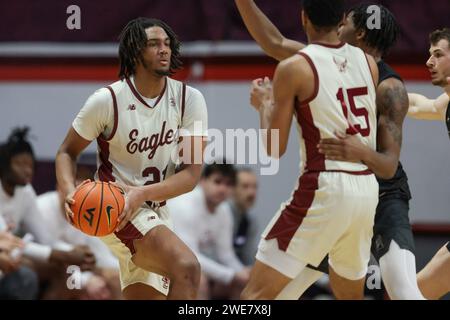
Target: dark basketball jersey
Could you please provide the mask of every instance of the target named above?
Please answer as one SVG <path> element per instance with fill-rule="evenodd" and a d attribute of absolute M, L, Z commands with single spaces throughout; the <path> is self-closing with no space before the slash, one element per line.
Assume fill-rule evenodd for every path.
<path fill-rule="evenodd" d="M 410 200 L 411 196 L 408 181 L 407 175 L 403 169 L 402 164 L 399 162 L 397 170 L 393 178 L 387 180 L 383 179 L 377 178 L 379 183 L 379 191 L 380 197 L 384 196 L 388 194 L 394 194 L 403 195 L 409 198 Z M 379 73 L 379 83 L 390 78 L 395 78 L 403 82 L 403 79 L 387 64 L 383 61 L 381 59 L 378 63 Z"/>

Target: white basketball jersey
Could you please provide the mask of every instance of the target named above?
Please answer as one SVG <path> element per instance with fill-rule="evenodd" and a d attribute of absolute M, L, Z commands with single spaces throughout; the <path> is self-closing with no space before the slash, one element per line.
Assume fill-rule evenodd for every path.
<path fill-rule="evenodd" d="M 165 88 L 152 107 L 140 96 L 131 80 L 117 81 L 108 87 L 113 98 L 114 112 L 114 127 L 109 137 L 105 139 L 102 135 L 97 139 L 98 147 L 98 169 L 96 178 L 102 181 L 116 181 L 133 186 L 142 186 L 160 182 L 175 172 L 175 165 L 173 155 L 177 155 L 178 130 L 182 125 L 185 103 L 186 86 L 180 82 L 167 77 Z"/>
<path fill-rule="evenodd" d="M 376 99 L 376 89 L 365 53 L 360 49 L 347 44 L 343 44 L 336 46 L 331 46 L 320 44 L 311 44 L 299 52 L 310 64 L 315 76 L 315 93 L 308 101 L 297 102 L 296 113 L 300 136 L 302 171 L 344 171 L 355 172 L 364 171 L 369 168 L 361 163 L 355 163 L 326 160 L 324 156 L 318 152 L 317 145 L 321 139 L 336 138 L 336 132 L 355 135 L 366 145 L 375 150 L 376 146 L 377 124 Z"/>

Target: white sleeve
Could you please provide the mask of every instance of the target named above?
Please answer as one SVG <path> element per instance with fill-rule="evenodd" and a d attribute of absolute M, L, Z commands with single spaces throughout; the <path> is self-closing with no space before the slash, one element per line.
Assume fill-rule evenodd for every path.
<path fill-rule="evenodd" d="M 28 199 L 27 207 L 25 214 L 23 218 L 22 224 L 24 231 L 30 233 L 34 236 L 35 242 L 44 245 L 50 246 L 54 244 L 57 240 L 52 233 L 47 230 L 45 222 L 45 218 L 43 217 L 41 212 L 37 201 L 37 197 L 34 191 L 31 186 L 27 187 Z"/>
<path fill-rule="evenodd" d="M 112 130 L 114 119 L 114 113 L 112 95 L 108 88 L 103 88 L 98 90 L 88 98 L 85 104 L 76 117 L 72 124 L 72 126 L 77 133 L 83 138 L 89 141 L 95 140 L 98 137 L 103 133 L 108 134 L 104 131 L 109 128 Z"/>
<path fill-rule="evenodd" d="M 112 253 L 104 243 L 98 238 L 93 237 L 89 237 L 87 243 L 87 244 L 94 254 L 96 261 L 96 266 L 100 268 L 119 269 L 119 264 L 118 260 Z"/>
<path fill-rule="evenodd" d="M 180 136 L 207 136 L 208 122 L 207 108 L 205 100 L 201 92 L 194 88 L 187 86 L 186 91 L 185 107 L 184 114 L 182 120 L 182 127 L 180 131 Z"/>
<path fill-rule="evenodd" d="M 204 255 L 200 251 L 199 244 L 200 240 L 195 223 L 199 223 L 194 219 L 190 219 L 190 215 L 188 211 L 190 206 L 181 198 L 179 199 L 171 199 L 168 203 L 173 220 L 175 232 L 181 239 L 194 253 L 198 259 L 202 270 L 208 277 L 216 281 L 227 284 L 230 283 L 234 276 L 235 272 L 233 269 L 224 265 L 220 264 Z"/>
<path fill-rule="evenodd" d="M 236 255 L 233 246 L 233 225 L 232 214 L 228 206 L 222 205 L 217 209 L 221 211 L 216 213 L 221 220 L 221 227 L 219 231 L 216 235 L 216 243 L 217 247 L 218 259 L 224 264 L 232 268 L 236 273 L 244 268 L 244 266 L 240 261 Z"/>

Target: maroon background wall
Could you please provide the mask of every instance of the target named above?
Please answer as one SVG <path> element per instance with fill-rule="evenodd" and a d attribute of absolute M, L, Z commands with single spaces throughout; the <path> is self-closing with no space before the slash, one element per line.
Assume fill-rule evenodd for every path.
<path fill-rule="evenodd" d="M 0 0 L 0 41 L 39 41 L 62 42 L 115 42 L 119 32 L 128 21 L 138 16 L 157 17 L 167 22 L 179 35 L 182 41 L 210 40 L 214 41 L 225 40 L 251 40 L 245 29 L 232 0 L 131 0 L 127 1 L 115 0 L 42 0 L 38 1 L 26 0 L 5 1 Z M 402 29 L 401 39 L 393 52 L 393 57 L 399 57 L 410 62 L 422 61 L 428 49 L 427 39 L 429 32 L 435 29 L 450 25 L 450 1 L 446 0 L 393 0 L 385 1 L 375 0 L 369 2 L 382 4 L 389 8 L 396 16 Z M 300 0 L 257 0 L 258 5 L 276 24 L 285 35 L 292 38 L 306 40 L 299 23 Z M 82 30 L 67 30 L 66 25 L 67 14 L 65 9 L 72 4 L 77 4 L 81 9 Z M 347 0 L 349 6 L 361 2 L 357 0 Z"/>

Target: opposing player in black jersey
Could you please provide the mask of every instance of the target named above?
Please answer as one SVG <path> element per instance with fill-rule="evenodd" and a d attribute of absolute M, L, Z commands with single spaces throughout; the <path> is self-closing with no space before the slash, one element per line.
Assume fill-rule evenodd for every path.
<path fill-rule="evenodd" d="M 447 129 L 450 137 L 450 28 L 435 31 L 430 34 L 430 58 L 426 63 L 431 75 L 433 85 L 440 86 L 446 92 L 436 99 L 429 99 L 424 96 L 417 94 L 409 94 L 410 102 L 410 107 L 408 112 L 408 116 L 418 119 L 427 120 L 438 120 L 445 121 L 447 125 Z M 420 289 L 424 296 L 429 299 L 437 299 L 450 292 L 450 242 L 441 248 L 423 270 L 418 273 L 418 281 Z"/>
<path fill-rule="evenodd" d="M 369 28 L 367 22 L 370 16 L 367 4 L 352 7 L 340 29 L 340 40 L 359 47 L 374 57 L 378 64 L 380 76 L 377 92 L 378 124 L 377 153 L 369 152 L 367 147 L 359 143 L 353 136 L 339 135 L 339 139 L 329 139 L 322 141 L 318 147 L 320 152 L 325 154 L 328 159 L 333 160 L 363 162 L 379 177 L 380 191 L 380 199 L 377 209 L 372 247 L 372 253 L 380 264 L 382 277 L 389 295 L 393 299 L 425 299 L 417 286 L 413 236 L 408 216 L 410 193 L 406 175 L 399 161 L 402 138 L 402 125 L 408 109 L 408 96 L 401 77 L 381 59 L 394 44 L 399 32 L 399 28 L 392 14 L 384 7 L 379 5 L 381 22 L 381 28 Z M 296 41 L 285 38 L 279 31 L 251 0 L 235 0 L 245 24 L 253 37 L 267 54 L 278 60 L 283 60 L 295 54 L 306 45 Z M 297 298 L 313 283 L 328 271 L 328 262 L 326 257 L 320 266 L 312 266 L 291 282 L 277 297 L 283 299 Z M 271 103 L 269 80 L 256 79 L 253 84 L 252 103 Z"/>

